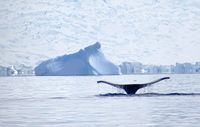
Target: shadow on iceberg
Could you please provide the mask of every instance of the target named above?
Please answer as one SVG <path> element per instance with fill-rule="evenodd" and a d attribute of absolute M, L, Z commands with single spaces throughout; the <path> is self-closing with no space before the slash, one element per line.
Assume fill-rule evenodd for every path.
<path fill-rule="evenodd" d="M 105 57 L 102 51 L 101 50 L 101 44 L 98 42 L 96 42 L 96 43 L 78 51 L 78 52 L 71 54 L 67 55 L 59 56 L 55 58 L 47 60 L 38 65 L 34 70 L 35 70 L 35 74 L 38 76 L 58 76 L 77 75 L 115 75 L 119 74 L 119 68 L 111 62 L 105 58 Z"/>

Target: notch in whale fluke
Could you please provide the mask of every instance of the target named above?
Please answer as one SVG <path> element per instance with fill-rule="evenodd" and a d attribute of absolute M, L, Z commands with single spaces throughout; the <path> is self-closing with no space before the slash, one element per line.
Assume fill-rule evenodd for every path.
<path fill-rule="evenodd" d="M 118 88 L 124 89 L 127 94 L 135 94 L 137 91 L 138 90 L 141 88 L 143 88 L 151 85 L 161 81 L 163 80 L 170 79 L 170 77 L 165 77 L 158 79 L 147 83 L 137 84 L 118 84 L 105 81 L 101 80 L 102 81 L 97 81 L 97 83 L 104 83 L 112 86 Z"/>

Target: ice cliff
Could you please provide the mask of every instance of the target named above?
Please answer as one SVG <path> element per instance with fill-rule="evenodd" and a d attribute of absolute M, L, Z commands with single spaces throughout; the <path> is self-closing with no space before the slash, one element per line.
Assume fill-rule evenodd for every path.
<path fill-rule="evenodd" d="M 111 62 L 105 58 L 105 57 L 101 50 L 101 44 L 98 42 L 96 42 L 96 43 L 85 48 L 80 50 L 77 52 L 73 54 L 65 55 L 61 56 L 51 59 L 45 61 L 38 65 L 35 69 L 35 74 L 38 76 L 56 76 L 75 75 L 104 75 L 119 74 L 119 68 Z"/>

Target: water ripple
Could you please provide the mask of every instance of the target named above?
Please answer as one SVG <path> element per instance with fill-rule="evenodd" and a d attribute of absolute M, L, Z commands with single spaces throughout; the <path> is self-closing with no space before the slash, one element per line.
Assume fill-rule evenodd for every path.
<path fill-rule="evenodd" d="M 95 96 L 102 97 L 116 97 L 120 96 L 121 98 L 121 96 L 126 97 L 154 97 L 159 96 L 157 97 L 162 96 L 200 96 L 200 93 L 148 93 L 138 94 L 130 95 L 122 93 L 108 93 L 104 94 L 100 94 Z"/>

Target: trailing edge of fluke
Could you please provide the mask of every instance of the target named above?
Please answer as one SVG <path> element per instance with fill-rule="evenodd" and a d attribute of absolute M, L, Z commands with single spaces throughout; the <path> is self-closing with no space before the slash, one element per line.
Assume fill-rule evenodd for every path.
<path fill-rule="evenodd" d="M 135 94 L 137 91 L 138 90 L 141 88 L 143 88 L 151 85 L 161 81 L 163 80 L 170 79 L 170 77 L 165 77 L 158 79 L 151 82 L 139 84 L 118 84 L 105 81 L 100 80 L 102 81 L 97 81 L 97 83 L 104 83 L 112 86 L 117 88 L 124 89 L 127 94 Z"/>

